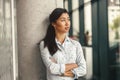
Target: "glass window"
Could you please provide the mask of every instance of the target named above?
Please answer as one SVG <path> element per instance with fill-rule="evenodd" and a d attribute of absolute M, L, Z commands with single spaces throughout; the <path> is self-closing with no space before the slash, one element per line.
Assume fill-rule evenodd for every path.
<path fill-rule="evenodd" d="M 109 38 L 109 59 L 110 71 L 109 69 L 110 73 L 110 76 L 111 80 L 113 79 L 114 80 L 120 80 L 120 76 L 119 78 L 120 72 L 120 5 L 116 5 L 116 4 L 120 4 L 120 0 L 113 0 L 115 1 L 113 5 L 109 5 L 111 3 L 108 3 L 109 6 L 108 7 L 108 24 Z"/>
<path fill-rule="evenodd" d="M 91 14 L 92 16 L 91 11 L 91 0 L 84 0 L 85 7 L 84 8 L 85 12 L 84 10 L 84 14 L 85 18 L 84 16 L 85 20 L 85 32 L 84 30 L 85 35 L 85 39 L 86 43 L 85 41 L 85 46 L 91 46 L 92 44 L 92 27 L 91 22 L 92 24 L 91 19 Z"/>
<path fill-rule="evenodd" d="M 73 16 L 72 20 L 73 32 L 73 36 L 72 37 L 77 40 L 79 41 L 79 5 L 78 0 L 72 0 L 72 11 L 73 9 L 72 18 Z"/>
<path fill-rule="evenodd" d="M 119 4 L 120 6 L 120 0 L 116 0 L 116 4 Z"/>

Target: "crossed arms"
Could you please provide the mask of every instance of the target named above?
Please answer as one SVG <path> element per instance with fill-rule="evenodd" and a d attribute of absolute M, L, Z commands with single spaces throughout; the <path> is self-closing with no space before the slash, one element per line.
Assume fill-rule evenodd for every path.
<path fill-rule="evenodd" d="M 86 63 L 83 56 L 82 52 L 81 51 L 83 50 L 78 50 L 77 55 L 76 63 L 64 64 L 59 64 L 53 59 L 55 58 L 51 59 L 50 57 L 51 57 L 47 47 L 44 48 L 44 42 L 41 42 L 40 45 L 41 56 L 44 63 L 46 67 L 51 73 L 51 74 L 63 76 L 72 77 L 77 76 L 78 77 L 82 76 L 86 74 Z M 78 48 L 80 48 L 80 45 L 78 45 Z"/>

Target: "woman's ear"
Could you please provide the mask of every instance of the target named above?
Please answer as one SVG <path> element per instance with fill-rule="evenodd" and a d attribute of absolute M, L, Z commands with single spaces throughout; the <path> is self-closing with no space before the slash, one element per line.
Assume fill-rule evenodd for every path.
<path fill-rule="evenodd" d="M 54 22 L 53 21 L 52 25 L 55 29 L 55 25 L 56 26 Z"/>

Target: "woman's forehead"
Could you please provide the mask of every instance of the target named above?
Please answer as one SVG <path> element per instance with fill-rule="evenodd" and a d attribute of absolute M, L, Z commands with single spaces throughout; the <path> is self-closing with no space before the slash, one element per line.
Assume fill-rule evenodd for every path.
<path fill-rule="evenodd" d="M 67 18 L 65 17 L 69 18 L 69 17 L 68 13 L 64 13 L 58 18 Z"/>

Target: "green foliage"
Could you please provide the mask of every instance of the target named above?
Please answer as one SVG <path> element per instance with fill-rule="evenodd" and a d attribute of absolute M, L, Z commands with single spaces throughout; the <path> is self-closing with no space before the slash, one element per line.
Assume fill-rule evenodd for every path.
<path fill-rule="evenodd" d="M 115 39 L 119 39 L 120 37 L 119 36 L 119 32 L 118 28 L 120 27 L 120 16 L 119 16 L 113 20 L 113 24 L 111 24 L 108 26 L 112 28 L 111 29 L 115 30 Z"/>
<path fill-rule="evenodd" d="M 120 16 L 117 17 L 117 18 L 113 20 L 113 27 L 114 29 L 118 29 L 120 26 Z"/>

